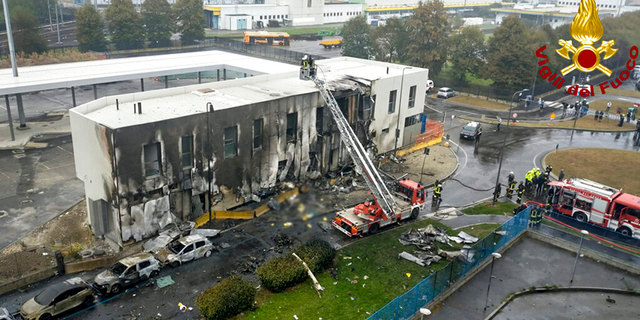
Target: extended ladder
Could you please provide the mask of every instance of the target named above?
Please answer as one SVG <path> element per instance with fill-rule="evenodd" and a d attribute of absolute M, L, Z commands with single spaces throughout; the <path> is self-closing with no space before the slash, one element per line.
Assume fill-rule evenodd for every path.
<path fill-rule="evenodd" d="M 320 92 L 333 117 L 334 120 L 338 127 L 341 137 L 341 139 L 354 162 L 361 172 L 360 173 L 364 178 L 376 201 L 382 210 L 385 219 L 392 218 L 397 208 L 397 204 L 393 198 L 386 185 L 360 142 L 341 111 L 337 102 L 332 94 L 327 88 L 324 82 L 316 77 L 314 72 L 310 75 L 306 75 L 302 78 L 312 80 Z"/>

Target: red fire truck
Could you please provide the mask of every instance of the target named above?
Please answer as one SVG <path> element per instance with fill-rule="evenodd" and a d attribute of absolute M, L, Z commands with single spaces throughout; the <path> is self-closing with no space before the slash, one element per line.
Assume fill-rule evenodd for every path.
<path fill-rule="evenodd" d="M 573 217 L 582 222 L 588 222 L 617 231 L 628 236 L 640 237 L 640 197 L 624 193 L 617 189 L 586 179 L 573 178 L 563 181 L 555 181 L 548 183 L 554 193 L 550 203 L 554 209 L 563 214 Z"/>

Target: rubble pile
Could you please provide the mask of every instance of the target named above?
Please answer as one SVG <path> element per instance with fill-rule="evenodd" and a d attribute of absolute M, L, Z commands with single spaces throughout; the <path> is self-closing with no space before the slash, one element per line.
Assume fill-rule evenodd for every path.
<path fill-rule="evenodd" d="M 282 233 L 278 233 L 273 239 L 275 243 L 274 251 L 279 253 L 283 253 L 284 249 L 289 248 L 292 244 L 293 246 L 293 240 L 286 234 Z"/>
<path fill-rule="evenodd" d="M 472 260 L 474 255 L 473 248 L 467 245 L 477 242 L 478 238 L 472 236 L 462 231 L 456 236 L 449 236 L 445 228 L 435 227 L 431 224 L 424 228 L 410 230 L 401 234 L 398 240 L 404 245 L 414 245 L 421 251 L 414 251 L 413 254 L 404 251 L 398 255 L 398 259 L 404 259 L 415 263 L 422 266 L 428 266 L 439 261 L 443 258 L 450 260 L 460 259 L 468 261 Z M 464 247 L 459 251 L 446 251 L 439 248 L 435 245 L 435 241 L 452 247 L 450 240 L 459 243 L 465 243 Z"/>

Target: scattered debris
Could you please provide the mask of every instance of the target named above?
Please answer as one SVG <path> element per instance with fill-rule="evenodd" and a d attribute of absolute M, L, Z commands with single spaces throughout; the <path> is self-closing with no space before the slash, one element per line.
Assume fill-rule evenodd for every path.
<path fill-rule="evenodd" d="M 330 223 L 326 222 L 326 218 L 325 216 L 325 221 L 319 221 L 318 224 L 321 229 L 325 232 L 327 232 L 332 229 L 332 227 Z"/>
<path fill-rule="evenodd" d="M 411 254 L 404 251 L 399 254 L 398 255 L 398 259 L 404 259 L 415 263 L 423 267 L 428 265 L 427 262 L 424 261 Z"/>
<path fill-rule="evenodd" d="M 291 227 L 293 224 L 290 222 L 286 222 L 282 225 L 285 227 Z"/>
<path fill-rule="evenodd" d="M 468 234 L 463 231 L 460 231 L 459 235 L 458 233 L 458 237 L 462 238 L 466 244 L 471 244 L 477 242 L 479 239 Z"/>
<path fill-rule="evenodd" d="M 321 293 L 319 293 L 325 289 L 320 285 L 320 284 L 312 272 L 307 265 L 296 253 L 292 253 L 294 257 L 302 263 L 312 281 L 314 285 L 314 287 L 318 294 L 321 299 Z"/>
<path fill-rule="evenodd" d="M 411 277 L 411 273 L 406 273 L 406 276 L 410 278 Z"/>
<path fill-rule="evenodd" d="M 280 211 L 282 207 L 281 203 L 278 202 L 275 198 L 271 198 L 268 203 L 268 205 L 271 209 L 276 211 Z"/>
<path fill-rule="evenodd" d="M 225 242 L 224 242 L 220 244 L 220 247 L 223 249 L 229 248 L 230 246 L 230 244 Z"/>
<path fill-rule="evenodd" d="M 172 276 L 166 276 L 164 277 L 158 278 L 156 281 L 158 288 L 162 288 L 175 284 L 175 283 L 171 277 Z"/>
<path fill-rule="evenodd" d="M 503 236 L 506 234 L 506 231 L 502 230 L 498 231 L 496 231 L 493 233 Z"/>
<path fill-rule="evenodd" d="M 293 244 L 293 240 L 286 234 L 279 232 L 273 239 L 276 245 L 274 248 L 275 252 L 282 253 L 284 249 L 289 247 Z"/>
<path fill-rule="evenodd" d="M 366 274 L 363 278 L 365 280 L 367 280 L 369 278 Z"/>
<path fill-rule="evenodd" d="M 419 249 L 427 251 L 435 249 L 434 248 L 433 244 L 435 240 L 444 244 L 450 245 L 449 238 L 447 234 L 445 229 L 441 228 L 434 228 L 431 224 L 426 227 L 419 229 L 412 229 L 402 234 L 398 241 L 404 245 L 416 245 Z"/>
<path fill-rule="evenodd" d="M 222 225 L 223 229 L 229 229 L 235 227 L 235 222 L 231 220 L 225 220 Z"/>
<path fill-rule="evenodd" d="M 215 229 L 195 229 L 195 228 L 191 230 L 190 234 L 197 234 L 202 235 L 208 238 L 212 238 L 215 237 L 220 234 L 221 230 Z"/>

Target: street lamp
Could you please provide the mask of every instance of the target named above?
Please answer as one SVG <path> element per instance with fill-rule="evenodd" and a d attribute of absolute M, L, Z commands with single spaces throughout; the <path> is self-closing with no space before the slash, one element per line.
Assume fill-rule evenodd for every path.
<path fill-rule="evenodd" d="M 211 166 L 212 156 L 210 140 L 210 123 L 209 116 L 214 110 L 212 102 L 207 102 L 206 106 L 207 118 L 207 161 L 208 171 L 207 175 L 208 183 L 208 190 L 207 197 L 208 205 L 209 223 L 209 227 L 211 227 L 212 221 L 212 210 L 211 187 L 212 177 Z"/>
<path fill-rule="evenodd" d="M 586 230 L 581 230 L 581 238 L 578 250 L 576 254 L 576 258 L 575 258 L 573 270 L 570 282 L 571 285 L 573 282 L 578 260 L 583 242 L 584 236 L 589 234 L 590 233 Z"/>
<path fill-rule="evenodd" d="M 398 110 L 398 115 L 396 127 L 396 133 L 394 149 L 394 157 L 396 151 L 398 147 L 398 141 L 400 133 L 399 127 L 401 114 L 402 102 L 403 87 L 404 75 L 406 69 L 412 69 L 412 67 L 410 66 L 405 66 L 402 70 L 401 86 L 400 90 L 400 94 Z"/>
<path fill-rule="evenodd" d="M 511 121 L 511 113 L 513 105 L 513 101 L 516 95 L 521 96 L 523 92 L 524 93 L 529 91 L 529 89 L 524 89 L 514 93 L 512 97 L 510 107 L 508 112 L 507 125 L 506 129 L 507 131 L 504 136 L 503 143 L 501 148 L 499 166 L 496 181 L 496 187 L 499 182 L 500 177 L 500 173 L 502 165 L 504 153 L 504 151 L 508 134 L 509 125 Z M 494 196 L 492 201 L 492 205 L 495 205 L 497 199 L 498 198 Z"/>
<path fill-rule="evenodd" d="M 491 281 L 493 274 L 494 264 L 496 259 L 500 259 L 502 257 L 500 253 L 495 252 L 493 253 L 492 254 L 492 261 L 490 271 L 490 275 L 489 279 L 487 292 L 486 297 L 485 305 L 483 311 L 483 316 L 487 309 L 489 296 Z"/>
<path fill-rule="evenodd" d="M 421 314 L 421 320 L 423 320 L 425 315 L 428 316 L 432 314 L 432 313 L 429 309 L 425 308 L 422 308 L 419 310 Z"/>

